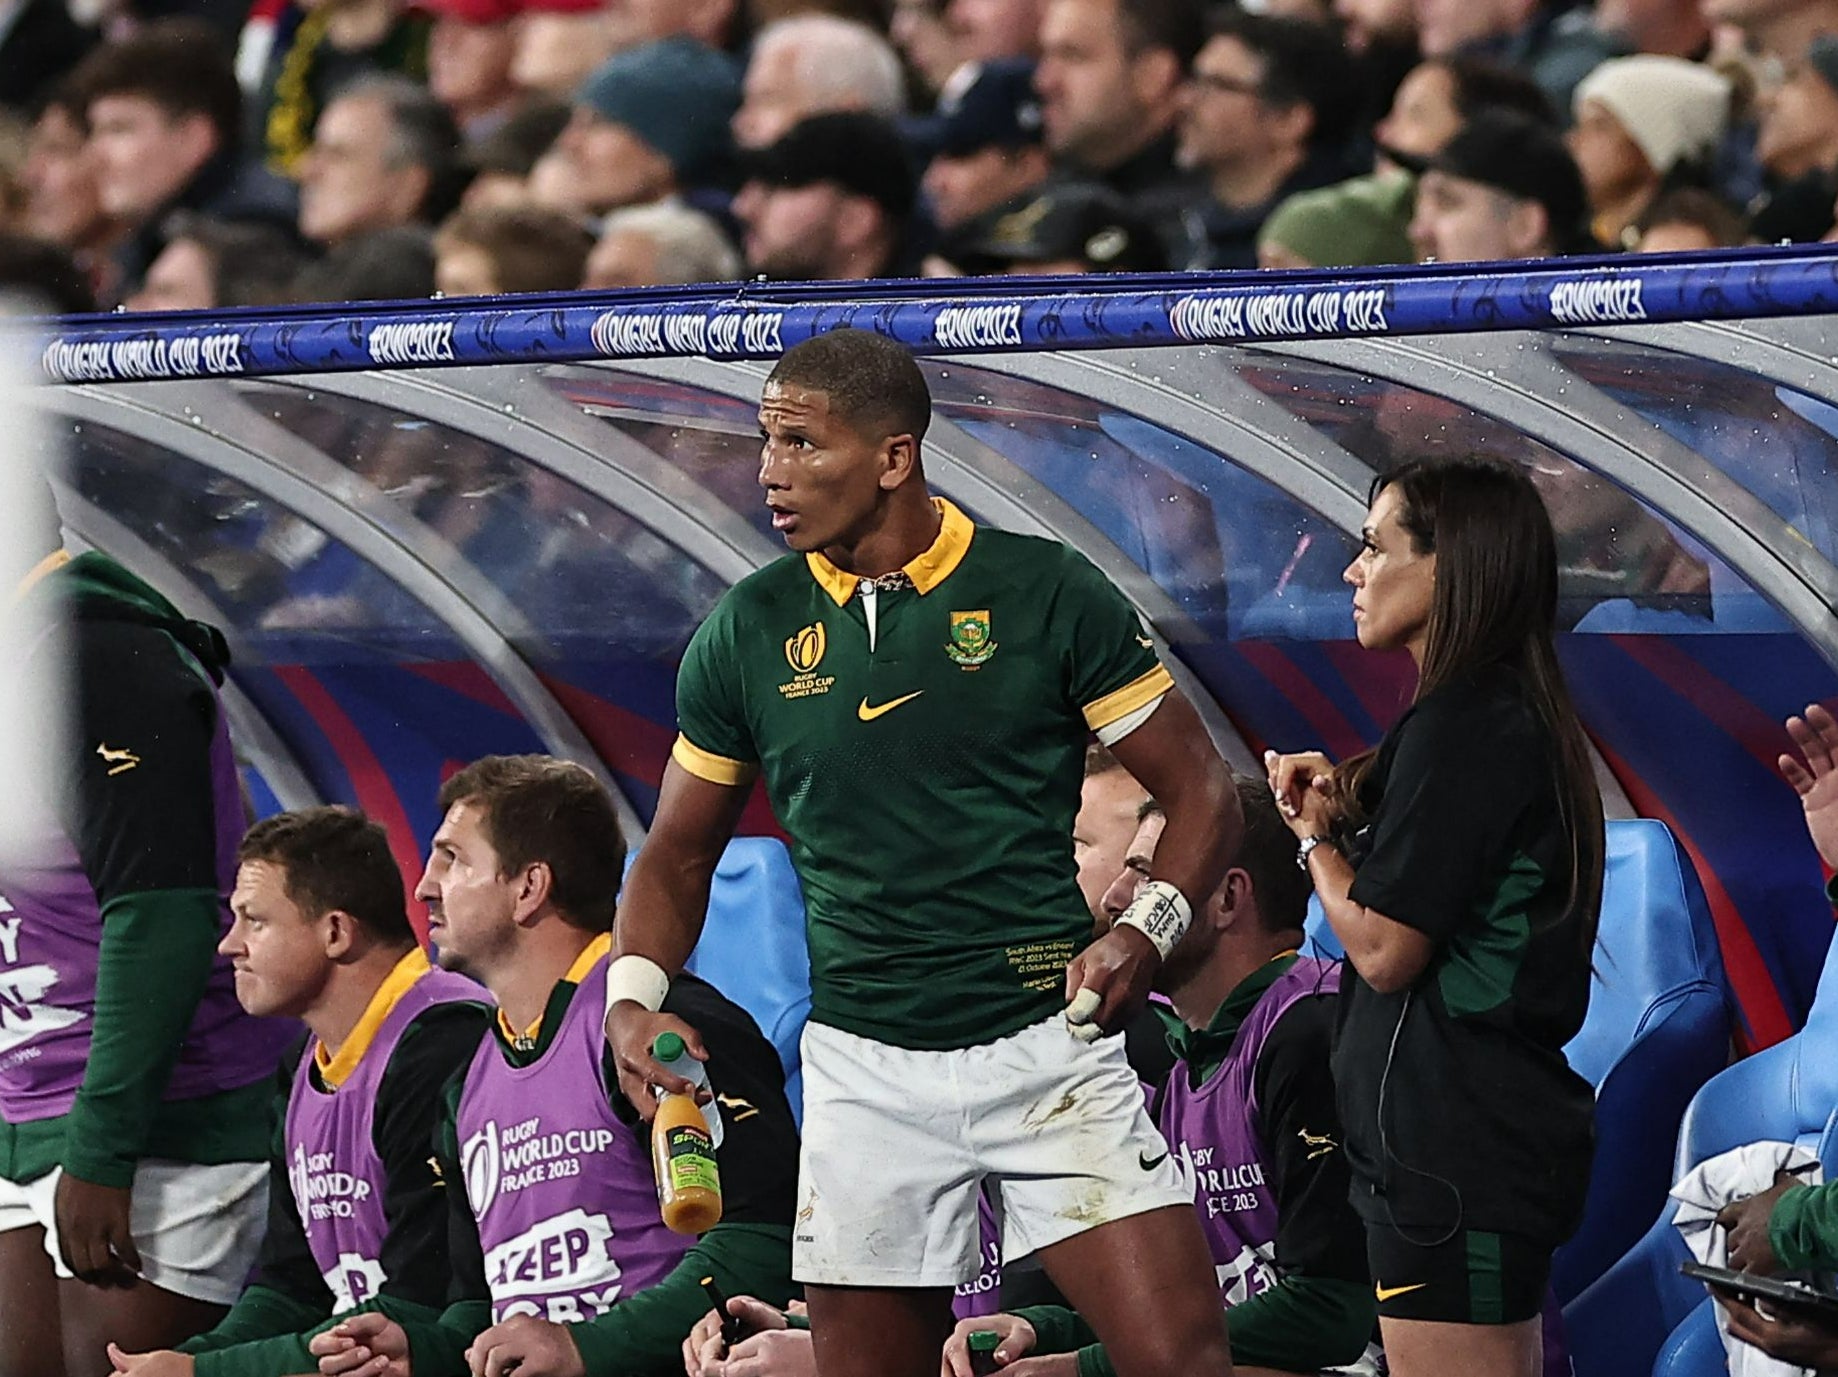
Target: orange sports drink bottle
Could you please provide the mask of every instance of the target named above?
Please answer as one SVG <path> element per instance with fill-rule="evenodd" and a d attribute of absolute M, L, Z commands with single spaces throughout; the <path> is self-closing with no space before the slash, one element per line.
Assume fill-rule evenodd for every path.
<path fill-rule="evenodd" d="M 722 1216 L 722 1201 L 714 1141 L 706 1119 L 692 1094 L 661 1093 L 650 1136 L 662 1219 L 670 1230 L 687 1235 L 700 1235 L 713 1228 Z M 658 1036 L 652 1048 L 654 1059 L 667 1066 L 686 1056 L 685 1044 L 678 1034 L 666 1032 Z"/>

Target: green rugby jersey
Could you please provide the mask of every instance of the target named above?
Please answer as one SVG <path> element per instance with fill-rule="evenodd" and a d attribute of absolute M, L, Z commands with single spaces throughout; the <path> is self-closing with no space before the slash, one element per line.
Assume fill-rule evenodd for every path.
<path fill-rule="evenodd" d="M 1008 1035 L 1062 1008 L 1064 966 L 1091 939 L 1091 918 L 1076 884 L 1071 840 L 1088 734 L 1137 711 L 1173 686 L 1128 602 L 1088 560 L 1060 543 L 975 527 L 954 505 L 934 499 L 944 518 L 939 538 L 904 569 L 914 585 L 875 595 L 873 636 L 859 580 L 817 554 L 782 558 L 733 587 L 697 632 L 678 672 L 676 762 L 702 779 L 736 785 L 762 771 L 772 804 L 788 833 L 807 903 L 814 1020 L 855 1034 L 915 1050 L 965 1047 Z"/>

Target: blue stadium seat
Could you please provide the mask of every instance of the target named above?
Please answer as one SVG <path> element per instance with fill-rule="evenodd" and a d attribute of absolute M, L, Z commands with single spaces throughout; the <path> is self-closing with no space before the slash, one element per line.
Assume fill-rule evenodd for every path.
<path fill-rule="evenodd" d="M 730 841 L 715 872 L 704 933 L 687 966 L 749 1012 L 777 1051 L 787 1075 L 787 1094 L 801 1123 L 801 1074 L 799 1040 L 810 1009 L 809 964 L 802 893 L 785 844 L 775 838 L 740 837 Z"/>
<path fill-rule="evenodd" d="M 1679 1178 L 1706 1158 L 1760 1140 L 1793 1141 L 1819 1155 L 1829 1179 L 1838 1173 L 1838 945 L 1829 949 L 1806 1025 L 1799 1034 L 1719 1072 L 1695 1097 L 1684 1115 L 1674 1175 Z M 1726 1366 L 1711 1323 L 1710 1304 L 1701 1285 L 1678 1275 L 1677 1266 L 1689 1256 L 1671 1221 L 1675 1208 L 1670 1202 L 1641 1241 L 1566 1309 L 1566 1319 L 1575 1352 L 1577 1377 L 1624 1377 L 1651 1372 L 1657 1377 L 1721 1377 Z"/>
<path fill-rule="evenodd" d="M 1647 818 L 1609 822 L 1603 905 L 1588 1016 L 1565 1052 L 1571 1063 L 1597 1089 L 1597 1152 L 1582 1227 L 1555 1259 L 1552 1283 L 1561 1302 L 1576 1296 L 1633 1244 L 1665 1202 L 1676 1145 L 1675 1127 L 1692 1095 L 1729 1060 L 1730 1015 L 1715 930 L 1696 873 L 1664 824 Z M 1321 951 L 1337 956 L 1342 953 L 1316 904 L 1307 929 Z"/>

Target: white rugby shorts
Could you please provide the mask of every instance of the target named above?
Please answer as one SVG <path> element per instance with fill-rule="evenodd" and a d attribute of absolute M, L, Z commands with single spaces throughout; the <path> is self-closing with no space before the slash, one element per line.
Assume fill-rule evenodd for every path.
<path fill-rule="evenodd" d="M 130 1199 L 130 1229 L 142 1261 L 141 1277 L 154 1285 L 178 1295 L 210 1304 L 230 1305 L 241 1295 L 254 1265 L 266 1225 L 269 1169 L 266 1163 L 193 1164 L 143 1158 L 138 1165 Z M 54 1200 L 61 1169 L 56 1169 L 24 1185 L 0 1179 L 0 1233 L 38 1225 L 45 1229 L 45 1245 L 60 1279 L 72 1277 L 61 1259 L 55 1224 Z"/>
<path fill-rule="evenodd" d="M 977 1195 L 985 1178 L 1002 1228 L 1004 1261 L 1012 1261 L 1103 1224 L 1167 1206 L 1193 1207 L 1193 1194 L 1177 1174 L 1164 1139 L 1147 1112 L 1141 1083 L 1127 1062 L 1121 1036 L 1080 1043 L 1057 1014 L 1001 1040 L 961 1050 L 904 1050 L 812 1022 L 803 1034 L 804 1113 L 798 1210 L 794 1226 L 793 1274 L 801 1283 L 885 1287 L 952 1287 L 971 1280 L 978 1272 Z"/>

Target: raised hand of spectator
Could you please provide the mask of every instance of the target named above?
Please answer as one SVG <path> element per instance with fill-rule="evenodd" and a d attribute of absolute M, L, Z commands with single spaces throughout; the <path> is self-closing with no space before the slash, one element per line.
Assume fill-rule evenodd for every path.
<path fill-rule="evenodd" d="M 1826 708 L 1816 704 L 1808 706 L 1803 716 L 1790 716 L 1784 725 L 1803 759 L 1784 753 L 1778 761 L 1780 772 L 1801 797 L 1809 833 L 1825 865 L 1838 870 L 1838 722 Z"/>
<path fill-rule="evenodd" d="M 1003 1336 L 995 1352 L 996 1362 L 1006 1371 L 1025 1371 L 1013 1365 L 1033 1350 L 1038 1341 L 1036 1331 L 1027 1320 L 1013 1314 L 1000 1313 L 965 1319 L 959 1322 L 942 1351 L 941 1377 L 971 1377 L 972 1369 L 968 1345 L 969 1335 L 978 1332 L 994 1332 Z M 1076 1355 L 1052 1355 L 1073 1357 L 1075 1361 L 1072 1371 L 1076 1374 Z"/>
<path fill-rule="evenodd" d="M 1726 1313 L 1731 1336 L 1756 1347 L 1773 1357 L 1789 1363 L 1822 1370 L 1838 1364 L 1838 1327 L 1810 1312 L 1787 1306 L 1776 1307 L 1775 1313 L 1765 1316 L 1748 1300 L 1712 1285 L 1713 1297 Z"/>
<path fill-rule="evenodd" d="M 743 1340 L 730 1352 L 722 1336 L 722 1318 L 712 1308 L 693 1328 L 682 1346 L 686 1377 L 724 1377 L 723 1360 L 738 1354 L 749 1340 Z M 802 1333 L 805 1344 L 809 1345 L 808 1331 L 789 1331 L 785 1313 L 751 1296 L 742 1295 L 728 1298 L 728 1313 L 739 1320 L 743 1331 L 750 1336 L 782 1331 Z M 814 1372 L 814 1359 L 809 1370 Z"/>
<path fill-rule="evenodd" d="M 309 1352 L 318 1359 L 318 1368 L 323 1377 L 412 1377 L 408 1337 L 401 1326 L 380 1313 L 366 1312 L 354 1316 L 313 1337 L 309 1342 Z"/>

